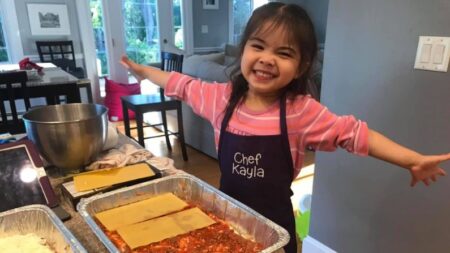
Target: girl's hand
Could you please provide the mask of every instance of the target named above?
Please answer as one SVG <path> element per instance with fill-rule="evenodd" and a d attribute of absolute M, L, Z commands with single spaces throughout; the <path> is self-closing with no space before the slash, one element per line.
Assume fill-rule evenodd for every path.
<path fill-rule="evenodd" d="M 450 152 L 449 154 L 432 156 L 422 156 L 420 160 L 418 161 L 416 165 L 412 166 L 409 170 L 411 174 L 412 178 L 410 186 L 414 187 L 419 181 L 422 181 L 425 185 L 430 186 L 430 178 L 434 182 L 436 181 L 438 176 L 445 176 L 446 172 L 441 168 L 439 167 L 440 163 L 445 161 L 450 160 Z"/>
<path fill-rule="evenodd" d="M 450 159 L 450 153 L 442 155 L 425 156 L 398 144 L 377 132 L 369 128 L 369 155 L 374 157 L 407 169 L 410 171 L 412 177 L 411 182 L 411 186 L 415 186 L 421 180 L 427 187 L 430 183 L 430 179 L 435 182 L 438 176 L 443 176 L 447 174 L 443 169 L 439 167 L 441 163 Z"/>
<path fill-rule="evenodd" d="M 140 66 L 131 60 L 125 55 L 123 55 L 120 62 L 122 66 L 123 66 L 136 78 L 138 83 L 145 79 L 145 78 L 138 74 L 137 73 L 137 68 Z"/>

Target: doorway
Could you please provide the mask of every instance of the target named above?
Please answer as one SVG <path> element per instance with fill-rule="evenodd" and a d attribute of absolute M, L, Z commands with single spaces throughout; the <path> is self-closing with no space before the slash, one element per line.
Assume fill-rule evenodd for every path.
<path fill-rule="evenodd" d="M 134 78 L 129 76 L 127 70 L 120 65 L 120 58 L 124 53 L 131 59 L 138 63 L 148 65 L 159 65 L 161 50 L 184 54 L 192 51 L 192 39 L 183 31 L 188 31 L 191 26 L 190 17 L 192 12 L 191 7 L 191 0 L 123 0 L 119 1 L 89 0 L 89 5 L 92 21 L 92 28 L 95 44 L 97 73 L 100 80 L 100 93 L 103 98 L 105 94 L 104 87 L 104 77 L 123 83 L 135 82 Z M 142 86 L 143 93 L 157 92 L 157 88 L 144 82 Z"/>

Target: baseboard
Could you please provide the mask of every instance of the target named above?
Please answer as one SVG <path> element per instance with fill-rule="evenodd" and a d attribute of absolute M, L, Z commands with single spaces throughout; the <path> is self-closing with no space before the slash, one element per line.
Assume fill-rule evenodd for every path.
<path fill-rule="evenodd" d="M 302 245 L 302 253 L 337 253 L 337 252 L 327 246 L 323 244 L 317 240 L 309 236 L 308 236 L 303 240 Z"/>

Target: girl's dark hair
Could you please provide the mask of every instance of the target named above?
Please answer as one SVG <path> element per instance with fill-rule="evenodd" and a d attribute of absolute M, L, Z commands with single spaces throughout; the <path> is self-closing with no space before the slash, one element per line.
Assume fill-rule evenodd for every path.
<path fill-rule="evenodd" d="M 300 53 L 301 57 L 301 61 L 299 65 L 299 77 L 291 81 L 291 83 L 284 88 L 281 95 L 295 96 L 301 94 L 309 94 L 308 81 L 311 67 L 316 55 L 317 49 L 317 43 L 313 25 L 310 18 L 304 9 L 297 5 L 293 4 L 286 4 L 278 2 L 271 2 L 258 8 L 254 11 L 247 24 L 241 39 L 239 46 L 239 56 L 236 60 L 236 64 L 232 65 L 229 73 L 232 84 L 232 90 L 228 104 L 225 110 L 226 113 L 233 113 L 229 109 L 234 107 L 241 99 L 245 94 L 248 89 L 248 83 L 241 72 L 240 65 L 245 45 L 252 35 L 259 32 L 269 33 L 281 27 L 287 33 L 289 44 L 296 46 Z M 264 31 L 261 30 L 268 21 L 271 25 Z"/>

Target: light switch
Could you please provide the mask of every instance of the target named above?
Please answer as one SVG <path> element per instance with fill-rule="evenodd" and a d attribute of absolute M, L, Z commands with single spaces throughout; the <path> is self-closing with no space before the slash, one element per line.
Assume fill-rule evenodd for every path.
<path fill-rule="evenodd" d="M 430 60 L 432 45 L 433 44 L 424 44 L 422 47 L 421 53 L 420 60 L 422 63 L 428 63 Z"/>
<path fill-rule="evenodd" d="M 208 26 L 206 25 L 201 25 L 201 33 L 208 33 Z"/>
<path fill-rule="evenodd" d="M 445 46 L 439 44 L 434 47 L 433 56 L 433 63 L 436 64 L 442 64 L 445 50 Z"/>
<path fill-rule="evenodd" d="M 432 71 L 447 72 L 450 56 L 450 37 L 423 36 L 420 36 L 416 56 L 414 68 L 417 69 L 429 70 Z"/>

